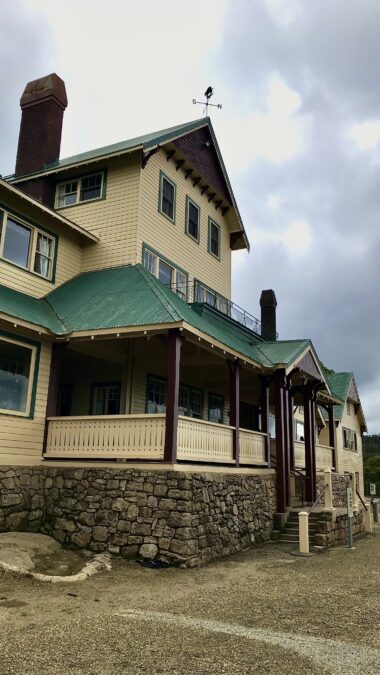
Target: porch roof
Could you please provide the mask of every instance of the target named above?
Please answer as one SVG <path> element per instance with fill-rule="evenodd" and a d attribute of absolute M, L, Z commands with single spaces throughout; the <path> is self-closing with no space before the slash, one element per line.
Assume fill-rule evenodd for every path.
<path fill-rule="evenodd" d="M 141 265 L 112 268 L 84 273 L 65 283 L 40 300 L 5 287 L 0 287 L 0 312 L 25 321 L 45 327 L 58 336 L 76 334 L 81 332 L 156 325 L 185 324 L 221 343 L 235 352 L 266 368 L 272 369 L 279 365 L 292 365 L 311 345 L 310 340 L 290 340 L 274 342 L 262 341 L 253 334 L 221 314 L 205 313 L 201 315 L 148 272 Z"/>
<path fill-rule="evenodd" d="M 343 403 L 334 406 L 334 420 L 342 420 L 346 401 L 350 398 L 350 391 L 353 382 L 354 385 L 360 412 L 362 419 L 363 425 L 367 429 L 366 421 L 356 386 L 354 375 L 352 372 L 337 372 L 324 368 L 325 376 L 333 395 L 340 399 Z M 323 410 L 322 413 L 326 421 L 328 418 L 327 412 Z"/>

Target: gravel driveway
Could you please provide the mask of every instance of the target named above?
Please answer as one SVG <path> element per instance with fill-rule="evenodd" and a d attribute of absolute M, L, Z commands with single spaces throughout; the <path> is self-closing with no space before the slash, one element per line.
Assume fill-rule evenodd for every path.
<path fill-rule="evenodd" d="M 239 554 L 201 569 L 185 570 L 174 569 L 150 570 L 133 563 L 114 559 L 112 570 L 71 586 L 44 584 L 30 579 L 4 574 L 0 575 L 0 674 L 118 675 L 173 674 L 177 675 L 269 673 L 273 675 L 322 675 L 326 673 L 361 675 L 378 675 L 380 671 L 379 631 L 380 619 L 380 532 L 360 540 L 352 551 L 342 547 L 306 559 L 289 555 L 290 549 L 278 544 L 271 544 Z"/>

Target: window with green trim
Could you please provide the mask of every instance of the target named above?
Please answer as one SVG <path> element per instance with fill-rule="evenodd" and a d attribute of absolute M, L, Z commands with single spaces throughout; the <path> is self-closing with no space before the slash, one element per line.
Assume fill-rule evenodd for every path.
<path fill-rule="evenodd" d="M 160 175 L 159 207 L 160 212 L 170 219 L 173 223 L 175 220 L 175 209 L 176 189 L 176 185 L 166 176 L 161 172 Z"/>
<path fill-rule="evenodd" d="M 96 200 L 104 197 L 104 188 L 105 184 L 104 175 L 104 170 L 93 174 L 73 179 L 57 185 L 56 190 L 55 208 L 62 208 L 74 205 L 78 203 Z"/>
<path fill-rule="evenodd" d="M 146 269 L 174 292 L 186 302 L 187 296 L 188 278 L 186 273 L 180 270 L 156 253 L 144 246 L 143 253 L 143 264 Z"/>
<path fill-rule="evenodd" d="M 222 424 L 223 422 L 223 413 L 224 401 L 223 396 L 217 394 L 209 393 L 208 402 L 208 418 L 210 422 Z"/>
<path fill-rule="evenodd" d="M 0 209 L 0 257 L 7 261 L 34 273 L 51 281 L 53 275 L 54 263 L 54 259 L 57 243 L 57 237 L 49 234 L 43 230 L 30 224 L 15 216 L 6 210 Z"/>
<path fill-rule="evenodd" d="M 343 439 L 343 445 L 344 449 L 349 450 L 356 452 L 357 452 L 358 448 L 357 439 L 357 435 L 353 430 L 346 428 L 342 427 Z"/>
<path fill-rule="evenodd" d="M 37 352 L 37 346 L 36 346 L 6 337 L 0 336 L 0 413 L 9 414 L 28 417 L 31 413 L 33 385 L 34 381 Z"/>
<path fill-rule="evenodd" d="M 222 296 L 212 289 L 209 288 L 197 280 L 194 280 L 194 302 L 205 303 L 217 309 L 223 313 L 229 316 L 231 312 L 230 310 L 231 304 L 224 296 Z"/>
<path fill-rule="evenodd" d="M 187 195 L 186 200 L 186 233 L 197 242 L 199 242 L 200 230 L 200 209 Z"/>
<path fill-rule="evenodd" d="M 203 401 L 203 391 L 196 388 L 181 384 L 179 388 L 178 406 L 180 415 L 191 417 L 198 419 L 202 419 Z M 164 378 L 148 375 L 146 411 L 149 414 L 157 414 L 166 412 L 167 380 Z"/>
<path fill-rule="evenodd" d="M 220 260 L 220 228 L 210 217 L 208 224 L 209 228 L 208 237 L 208 251 L 214 256 Z"/>

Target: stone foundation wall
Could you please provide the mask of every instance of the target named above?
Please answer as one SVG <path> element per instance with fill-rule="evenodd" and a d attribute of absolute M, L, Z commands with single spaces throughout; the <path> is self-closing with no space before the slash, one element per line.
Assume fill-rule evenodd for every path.
<path fill-rule="evenodd" d="M 336 544 L 343 544 L 347 543 L 348 537 L 348 519 L 346 514 L 337 515 L 334 520 L 332 512 L 321 512 L 319 520 L 316 526 L 316 533 L 314 536 L 314 545 L 327 547 Z M 365 532 L 365 527 L 363 513 L 361 512 L 353 516 L 353 535 L 355 536 Z"/>
<path fill-rule="evenodd" d="M 332 483 L 333 505 L 336 508 L 342 508 L 346 507 L 346 495 L 347 481 L 345 476 L 337 473 L 331 473 Z M 325 479 L 323 473 L 317 475 L 317 490 L 322 490 L 325 483 Z M 324 497 L 323 495 L 319 503 L 324 506 Z"/>
<path fill-rule="evenodd" d="M 29 530 L 48 533 L 65 545 L 86 548 L 95 551 L 107 551 L 127 557 L 139 557 L 162 560 L 175 564 L 197 565 L 261 542 L 269 540 L 276 503 L 274 475 L 238 475 L 218 473 L 201 473 L 128 470 L 108 470 L 99 468 L 77 469 L 46 467 L 2 467 L 0 471 L 0 531 Z"/>

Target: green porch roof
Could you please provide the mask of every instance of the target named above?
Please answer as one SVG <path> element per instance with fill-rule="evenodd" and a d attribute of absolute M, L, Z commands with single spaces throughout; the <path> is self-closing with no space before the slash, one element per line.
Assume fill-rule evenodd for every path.
<path fill-rule="evenodd" d="M 324 373 L 333 395 L 342 400 L 342 404 L 334 406 L 334 419 L 341 420 L 344 410 L 344 406 L 346 401 L 353 376 L 353 372 L 345 372 L 337 373 L 324 368 Z M 326 420 L 328 419 L 327 411 L 323 411 L 323 415 Z"/>
<path fill-rule="evenodd" d="M 63 336 L 76 332 L 129 327 L 142 327 L 150 325 L 186 323 L 241 355 L 269 368 L 280 364 L 291 365 L 311 344 L 309 340 L 296 340 L 272 342 L 265 342 L 220 313 L 210 311 L 201 314 L 185 302 L 140 265 L 100 270 L 81 274 L 54 290 L 44 298 L 39 300 L 4 287 L 0 287 L 0 312 L 48 328 L 53 334 Z"/>

